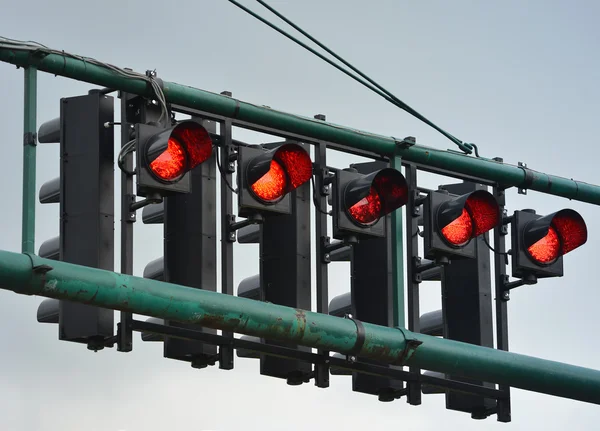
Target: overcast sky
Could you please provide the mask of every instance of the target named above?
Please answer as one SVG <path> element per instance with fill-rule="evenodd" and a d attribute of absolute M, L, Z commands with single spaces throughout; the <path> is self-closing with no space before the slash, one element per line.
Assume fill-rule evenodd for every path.
<path fill-rule="evenodd" d="M 535 170 L 599 184 L 597 123 L 600 116 L 599 2 L 590 1 L 453 1 L 271 1 L 271 4 L 419 111 L 461 139 L 476 143 L 484 157 L 502 156 L 507 163 L 525 162 Z M 278 379 L 259 376 L 258 362 L 239 358 L 233 371 L 191 369 L 186 363 L 163 359 L 160 343 L 143 343 L 135 333 L 134 352 L 125 354 L 109 349 L 95 354 L 76 344 L 58 341 L 56 326 L 37 324 L 35 317 L 40 298 L 0 291 L 0 316 L 4 343 L 0 360 L 0 428 L 4 430 L 91 431 L 228 430 L 383 429 L 436 430 L 443 426 L 453 429 L 596 429 L 600 416 L 599 406 L 513 389 L 511 425 L 497 423 L 495 416 L 476 422 L 466 414 L 445 410 L 443 395 L 424 396 L 422 406 L 409 406 L 404 399 L 382 404 L 374 397 L 352 392 L 349 377 L 332 377 L 330 389 L 317 389 L 312 383 L 293 388 Z M 23 40 L 35 40 L 52 47 L 141 71 L 155 68 L 163 79 L 215 92 L 230 90 L 236 98 L 307 116 L 324 113 L 329 121 L 385 135 L 416 136 L 419 143 L 441 149 L 454 148 L 451 142 L 223 0 L 171 2 L 112 0 L 92 3 L 60 0 L 19 2 L 0 0 L 0 35 Z M 589 242 L 565 258 L 565 276 L 513 291 L 509 305 L 510 346 L 512 351 L 600 370 L 598 339 L 600 291 L 594 270 L 600 250 L 600 210 L 594 206 L 533 192 L 523 196 L 512 190 L 508 193 L 508 211 L 531 207 L 543 214 L 567 207 L 580 211 L 588 224 Z M 3 62 L 0 66 L 0 104 L 3 196 L 0 249 L 20 251 L 23 102 L 23 72 Z M 59 98 L 85 94 L 91 85 L 39 73 L 38 125 L 59 115 Z M 162 254 L 162 227 L 135 225 L 135 274 L 140 276 L 146 263 Z M 59 174 L 58 145 L 38 146 L 37 188 Z M 43 241 L 58 234 L 58 206 L 37 206 L 36 250 Z M 236 247 L 235 284 L 258 271 L 257 246 Z M 330 265 L 330 297 L 349 291 L 348 265 Z M 440 286 L 427 282 L 422 289 L 422 312 L 440 308 Z M 328 164 L 342 168 L 355 161 L 355 157 L 332 155 Z M 422 186 L 433 187 L 450 180 L 423 176 Z M 254 135 L 239 131 L 235 137 L 250 140 Z M 242 3 L 258 8 L 255 2 L 246 0 Z"/>

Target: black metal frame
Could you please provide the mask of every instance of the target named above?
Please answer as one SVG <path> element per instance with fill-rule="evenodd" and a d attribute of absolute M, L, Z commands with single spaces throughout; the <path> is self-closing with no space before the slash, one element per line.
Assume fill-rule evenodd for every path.
<path fill-rule="evenodd" d="M 406 381 L 407 387 L 403 394 L 411 405 L 421 404 L 421 386 L 425 384 L 464 393 L 481 395 L 498 401 L 497 407 L 498 421 L 510 422 L 510 388 L 502 386 L 497 389 L 421 374 L 419 369 L 411 368 L 408 372 L 398 368 L 347 360 L 330 356 L 326 351 L 311 352 L 235 338 L 231 332 L 225 332 L 221 335 L 133 320 L 128 313 L 123 313 L 119 330 L 119 350 L 126 351 L 131 344 L 131 331 L 146 332 L 199 341 L 219 346 L 219 363 L 221 369 L 233 369 L 233 349 L 247 349 L 267 354 L 314 363 L 315 386 L 324 388 L 329 386 L 329 368 L 333 367 Z M 316 247 L 316 267 L 317 313 L 328 313 L 328 285 L 326 253 L 330 240 L 327 231 L 327 204 L 329 168 L 326 163 L 326 150 L 330 149 L 369 158 L 376 161 L 390 162 L 388 158 L 377 153 L 363 150 L 345 148 L 341 145 L 269 127 L 265 127 L 231 118 L 177 105 L 171 105 L 171 111 L 215 121 L 220 124 L 220 138 L 217 150 L 220 156 L 221 196 L 221 213 L 223 221 L 229 220 L 233 223 L 232 191 L 223 181 L 231 182 L 235 170 L 231 162 L 236 144 L 232 139 L 232 126 L 311 144 L 314 148 L 314 164 L 315 186 L 313 200 L 317 206 L 315 231 Z M 421 278 L 420 262 L 412 258 L 418 255 L 418 218 L 420 214 L 419 189 L 417 185 L 417 172 L 422 171 L 492 186 L 503 211 L 504 205 L 504 190 L 500 185 L 485 179 L 410 162 L 402 162 L 411 195 L 407 204 L 406 231 L 407 239 L 408 327 L 411 331 L 419 332 L 419 285 Z M 508 337 L 506 303 L 508 296 L 504 289 L 506 266 L 504 259 L 505 243 L 505 227 L 499 227 L 494 231 L 495 256 L 497 349 L 508 350 Z M 221 228 L 221 249 L 222 293 L 233 294 L 233 244 L 237 239 L 229 223 L 223 222 Z M 122 240 L 122 271 L 131 271 L 131 227 L 135 217 L 124 204 L 121 217 L 124 236 Z M 123 204 L 133 198 L 131 178 L 123 176 Z M 125 126 L 121 138 L 127 141 Z M 317 115 L 314 119 L 325 120 L 325 116 Z M 131 157 L 126 157 L 126 168 L 132 168 L 127 163 Z"/>
<path fill-rule="evenodd" d="M 342 368 L 357 372 L 391 378 L 411 382 L 425 383 L 429 385 L 444 387 L 451 390 L 471 394 L 477 394 L 496 399 L 501 399 L 506 396 L 503 391 L 451 380 L 443 379 L 431 376 L 421 375 L 415 375 L 398 368 L 369 364 L 358 361 L 350 361 L 342 358 L 328 357 L 318 353 L 305 352 L 290 348 L 240 339 L 205 333 L 199 331 L 174 327 L 168 327 L 163 325 L 133 319 L 132 329 L 137 332 L 152 333 L 177 338 L 200 341 L 206 344 L 211 344 L 255 351 L 269 355 L 309 362 L 315 364 L 326 364 L 330 367 Z"/>

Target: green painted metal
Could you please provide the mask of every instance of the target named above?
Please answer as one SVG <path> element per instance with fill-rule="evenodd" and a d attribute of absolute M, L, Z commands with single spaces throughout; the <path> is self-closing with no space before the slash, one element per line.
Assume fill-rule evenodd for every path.
<path fill-rule="evenodd" d="M 0 288 L 21 294 L 36 295 L 82 303 L 165 319 L 197 324 L 207 327 L 293 343 L 334 352 L 350 353 L 357 340 L 357 325 L 351 320 L 238 297 L 91 268 L 40 258 L 32 254 L 22 254 L 0 251 Z M 414 333 L 402 328 L 392 328 L 363 323 L 366 337 L 358 356 L 395 364 L 411 366 L 491 382 L 591 403 L 600 404 L 600 371 Z"/>
<path fill-rule="evenodd" d="M 404 255 L 403 232 L 403 223 L 402 216 L 404 208 L 392 212 L 391 218 L 392 258 L 393 301 L 393 318 L 394 326 L 406 328 L 405 317 L 404 273 Z M 395 156 L 390 159 L 390 167 L 402 172 L 401 157 Z"/>
<path fill-rule="evenodd" d="M 396 139 L 353 129 L 315 119 L 303 117 L 244 102 L 225 96 L 170 82 L 164 82 L 164 92 L 168 102 L 243 121 L 345 146 L 351 148 L 368 151 L 387 156 L 398 155 L 407 161 L 419 163 L 427 166 L 454 171 L 460 174 L 479 177 L 508 186 L 520 187 L 593 204 L 600 205 L 600 187 L 582 182 L 533 171 L 531 183 L 527 185 L 525 169 L 484 158 L 477 158 L 450 151 L 443 151 L 416 145 L 409 147 L 402 145 Z M 43 71 L 135 94 L 148 96 L 152 94 L 149 85 L 142 80 L 123 76 L 107 67 L 93 64 L 78 59 L 57 54 L 46 54 L 41 51 L 31 52 L 2 48 L 0 52 L 0 60 L 23 67 L 34 66 Z"/>
<path fill-rule="evenodd" d="M 24 124 L 23 169 L 23 181 L 22 188 L 23 192 L 22 207 L 22 252 L 34 252 L 35 242 L 35 211 L 36 189 L 36 121 L 37 99 L 37 69 L 34 67 L 26 67 L 24 70 Z"/>

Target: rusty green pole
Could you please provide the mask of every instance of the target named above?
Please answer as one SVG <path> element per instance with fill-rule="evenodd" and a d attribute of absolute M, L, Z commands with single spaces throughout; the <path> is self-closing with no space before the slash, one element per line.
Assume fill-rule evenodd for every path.
<path fill-rule="evenodd" d="M 35 245 L 35 209 L 36 187 L 36 146 L 37 142 L 36 135 L 37 86 L 37 69 L 32 66 L 24 68 L 24 128 L 23 151 L 22 214 L 22 252 L 28 252 L 33 253 Z"/>
<path fill-rule="evenodd" d="M 409 366 L 495 383 L 596 404 L 600 404 L 600 371 L 575 366 L 411 332 L 402 328 L 391 328 L 364 323 L 364 343 L 359 337 L 356 323 L 352 320 L 292 308 L 148 279 L 41 258 L 32 254 L 22 254 L 0 251 L 0 288 L 22 294 L 42 296 L 187 323 L 269 339 L 278 340 L 329 351 L 348 354 L 359 346 L 357 356 L 394 364 Z M 562 346 L 566 341 L 557 335 L 556 344 Z"/>
<path fill-rule="evenodd" d="M 477 177 L 509 187 L 519 187 L 589 203 L 600 205 L 600 187 L 566 178 L 555 176 L 484 158 L 478 158 L 451 151 L 443 151 L 418 145 L 406 146 L 393 137 L 378 135 L 314 119 L 286 113 L 195 88 L 165 81 L 163 90 L 168 102 L 240 121 L 245 121 L 289 133 L 337 144 L 346 148 L 367 151 L 389 157 L 397 154 L 407 161 L 441 169 L 446 169 L 460 174 Z M 41 49 L 35 52 L 5 48 L 0 48 L 0 60 L 23 67 L 34 66 L 42 71 L 138 95 L 152 96 L 151 87 L 143 80 L 122 75 L 108 67 L 56 53 L 48 53 Z"/>

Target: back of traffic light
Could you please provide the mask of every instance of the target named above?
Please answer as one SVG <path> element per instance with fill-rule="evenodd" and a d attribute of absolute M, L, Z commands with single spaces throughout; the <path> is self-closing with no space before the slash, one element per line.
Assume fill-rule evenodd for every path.
<path fill-rule="evenodd" d="M 40 256 L 91 267 L 109 270 L 114 269 L 114 141 L 113 130 L 104 126 L 113 121 L 114 113 L 113 98 L 92 90 L 88 95 L 61 99 L 61 109 L 59 118 L 43 124 L 39 130 L 39 142 L 44 143 L 60 143 L 60 177 L 46 183 L 40 188 L 39 203 L 60 203 L 60 236 L 43 243 L 38 251 Z M 38 310 L 38 321 L 46 323 L 59 323 L 59 339 L 86 344 L 90 350 L 98 350 L 113 344 L 114 311 L 66 301 L 44 300 Z"/>

